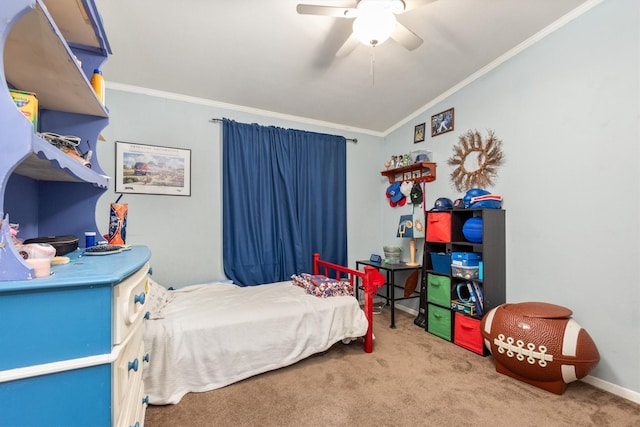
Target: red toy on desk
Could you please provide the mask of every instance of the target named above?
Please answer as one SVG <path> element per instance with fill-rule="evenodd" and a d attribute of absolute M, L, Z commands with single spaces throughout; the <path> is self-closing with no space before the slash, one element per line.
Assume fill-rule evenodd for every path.
<path fill-rule="evenodd" d="M 542 302 L 525 302 L 516 304 L 503 304 L 491 310 L 483 317 L 480 328 L 486 346 L 493 355 L 496 371 L 556 394 L 562 394 L 569 383 L 585 377 L 598 363 L 601 358 L 594 342 L 588 333 L 571 318 L 572 311 L 564 307 Z"/>

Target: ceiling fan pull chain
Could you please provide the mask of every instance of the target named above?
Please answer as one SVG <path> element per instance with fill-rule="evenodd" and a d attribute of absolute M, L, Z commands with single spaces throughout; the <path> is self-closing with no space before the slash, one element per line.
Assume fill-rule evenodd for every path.
<path fill-rule="evenodd" d="M 370 74 L 372 81 L 372 87 L 375 86 L 375 46 L 373 45 L 371 49 L 371 59 L 370 70 Z"/>

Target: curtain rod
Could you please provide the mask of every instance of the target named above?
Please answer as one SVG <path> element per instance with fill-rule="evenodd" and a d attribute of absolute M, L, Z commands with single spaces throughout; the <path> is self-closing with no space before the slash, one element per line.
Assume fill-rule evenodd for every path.
<path fill-rule="evenodd" d="M 223 119 L 217 118 L 214 118 L 210 119 L 210 122 L 214 122 L 218 123 L 223 121 Z M 351 142 L 356 143 L 358 142 L 357 138 L 345 138 L 347 142 L 348 141 Z"/>

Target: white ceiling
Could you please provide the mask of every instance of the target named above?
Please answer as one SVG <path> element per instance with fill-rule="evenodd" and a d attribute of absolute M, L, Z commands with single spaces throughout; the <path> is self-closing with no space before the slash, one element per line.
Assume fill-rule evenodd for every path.
<path fill-rule="evenodd" d="M 296 14 L 296 5 L 300 3 L 352 7 L 357 1 L 233 0 L 96 0 L 113 53 L 103 67 L 107 82 L 167 92 L 334 124 L 345 128 L 383 135 L 400 123 L 406 121 L 438 97 L 589 0 L 439 0 L 397 16 L 399 21 L 423 39 L 424 43 L 413 52 L 390 40 L 375 48 L 375 60 L 372 68 L 372 48 L 362 45 L 345 57 L 336 58 L 333 54 L 351 32 L 351 20 L 328 17 Z"/>

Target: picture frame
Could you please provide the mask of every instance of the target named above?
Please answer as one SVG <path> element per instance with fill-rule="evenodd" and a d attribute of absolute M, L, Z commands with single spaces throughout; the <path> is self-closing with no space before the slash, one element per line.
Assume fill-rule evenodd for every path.
<path fill-rule="evenodd" d="M 179 148 L 115 141 L 115 193 L 191 196 L 191 150 Z"/>
<path fill-rule="evenodd" d="M 414 143 L 418 143 L 424 141 L 425 139 L 425 133 L 426 123 L 422 123 L 420 124 L 415 126 L 414 133 Z"/>
<path fill-rule="evenodd" d="M 449 109 L 441 112 L 431 116 L 431 136 L 434 137 L 454 130 L 454 107 Z"/>

